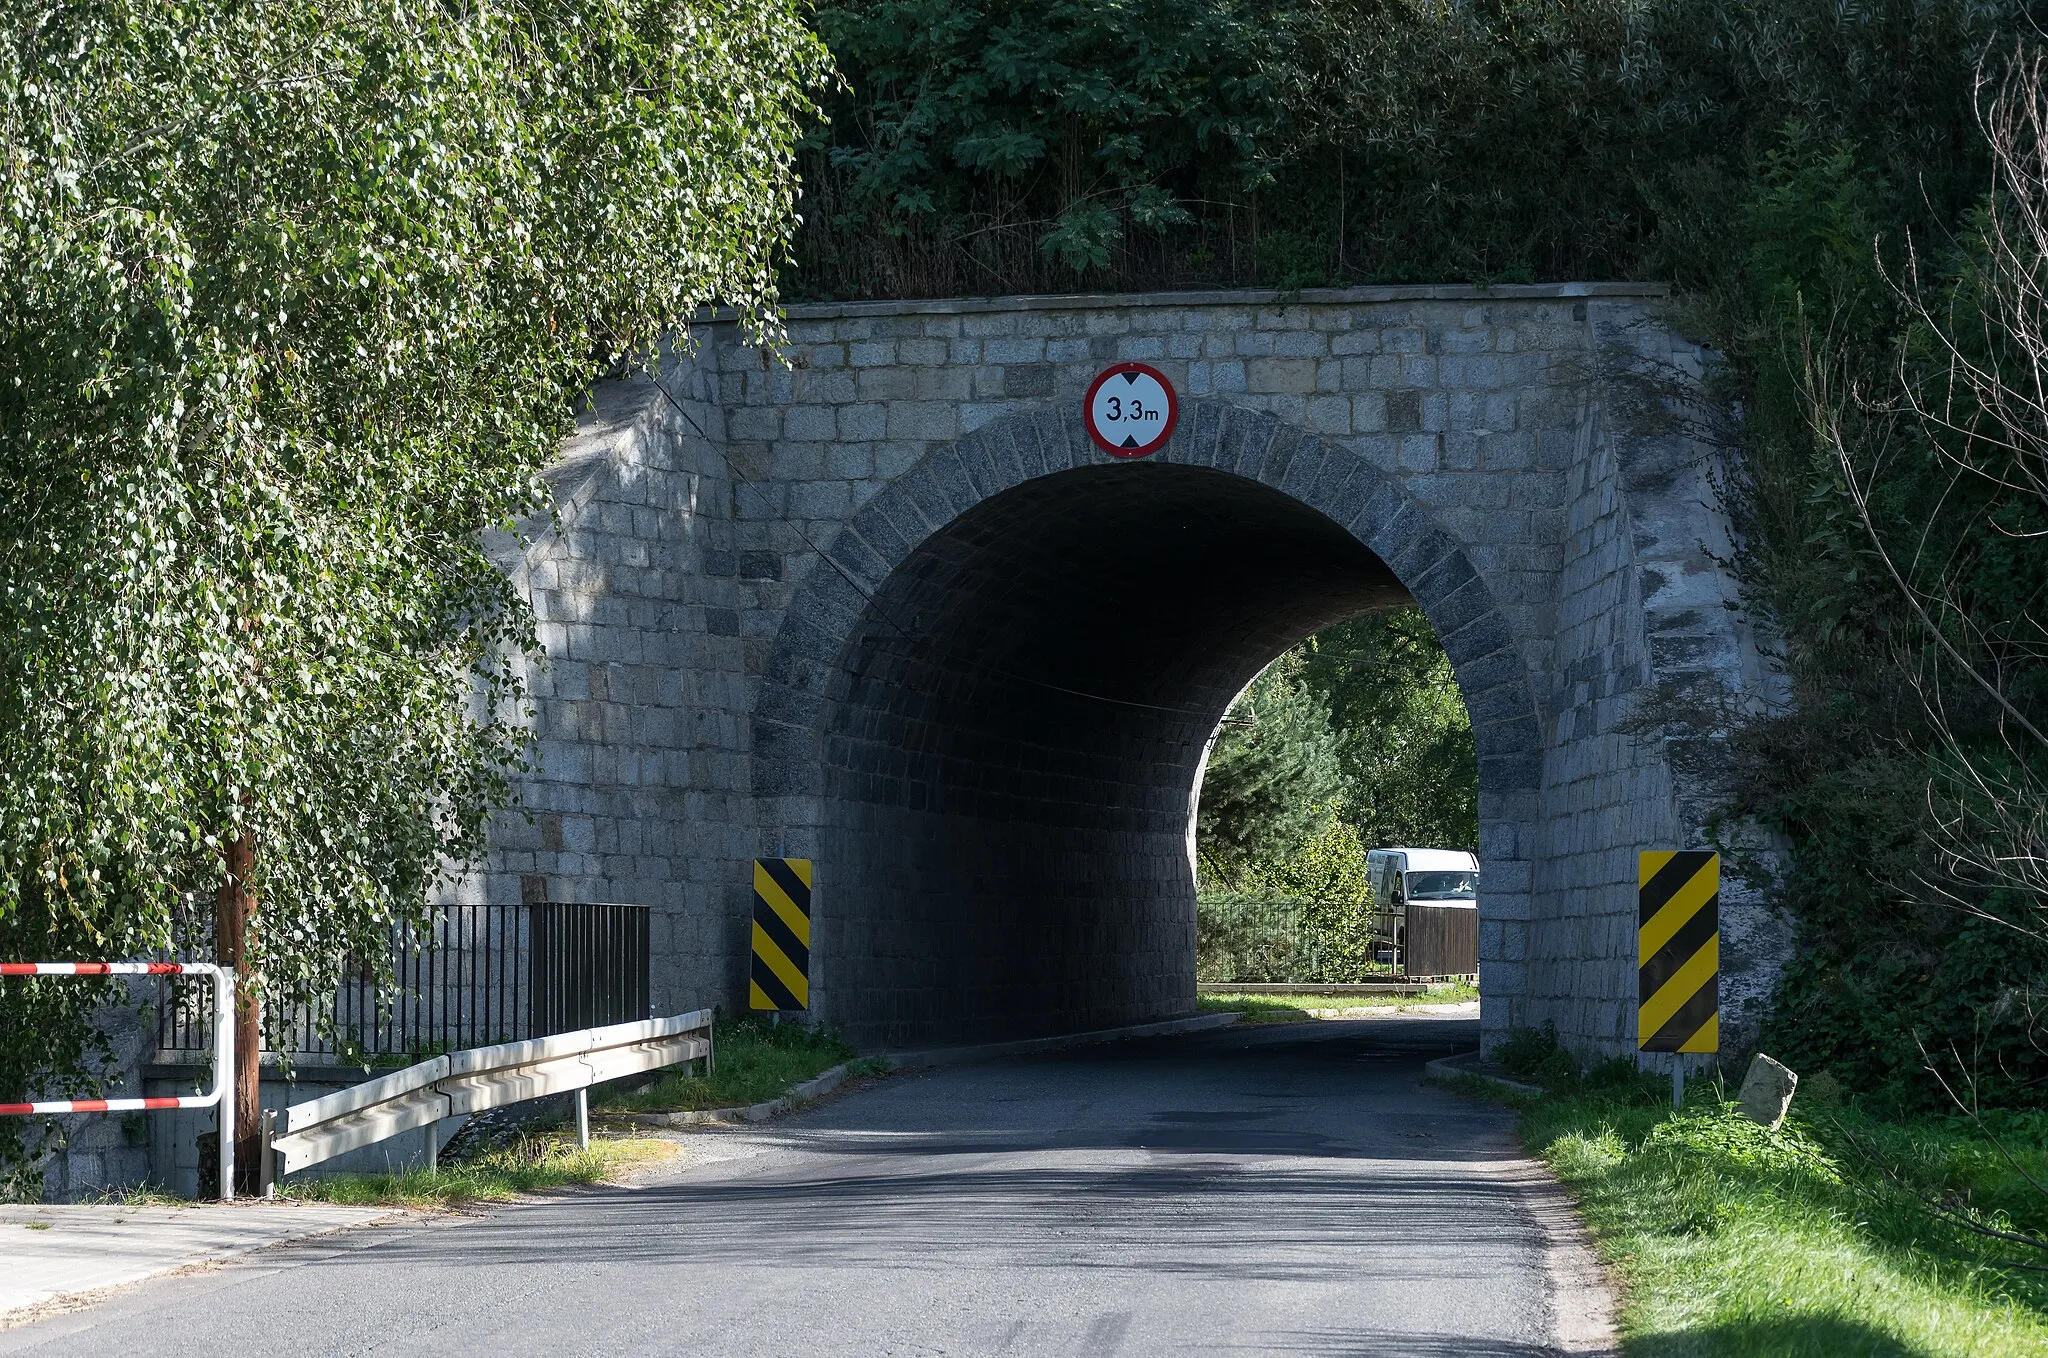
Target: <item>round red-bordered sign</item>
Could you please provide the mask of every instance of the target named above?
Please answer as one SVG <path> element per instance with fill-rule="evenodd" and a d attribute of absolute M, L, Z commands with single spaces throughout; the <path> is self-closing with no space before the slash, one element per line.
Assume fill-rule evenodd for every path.
<path fill-rule="evenodd" d="M 1155 452 L 1167 442 L 1176 426 L 1178 411 L 1177 395 L 1170 381 L 1156 369 L 1141 362 L 1122 362 L 1105 369 L 1091 383 L 1084 398 L 1084 422 L 1091 438 L 1104 452 L 1119 458 L 1139 458 Z"/>

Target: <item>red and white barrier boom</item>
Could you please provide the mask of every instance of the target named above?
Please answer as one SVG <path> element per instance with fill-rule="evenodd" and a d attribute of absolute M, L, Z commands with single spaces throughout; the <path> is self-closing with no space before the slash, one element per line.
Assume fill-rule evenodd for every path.
<path fill-rule="evenodd" d="M 232 1199 L 234 1178 L 233 1080 L 235 1035 L 231 974 L 212 964 L 145 962 L 57 962 L 49 963 L 0 963 L 0 976 L 62 976 L 95 977 L 122 975 L 204 975 L 212 978 L 214 995 L 213 1089 L 201 1095 L 116 1099 L 45 1100 L 21 1103 L 0 1103 L 0 1115 L 125 1112 L 216 1107 L 222 1109 L 219 1142 L 220 1198 Z"/>

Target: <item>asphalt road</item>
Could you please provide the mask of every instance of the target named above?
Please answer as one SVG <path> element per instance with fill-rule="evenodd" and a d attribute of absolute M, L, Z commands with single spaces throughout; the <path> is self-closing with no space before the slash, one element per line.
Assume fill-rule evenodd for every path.
<path fill-rule="evenodd" d="M 1472 1019 L 1380 1018 L 1132 1041 L 1052 1056 L 894 1077 L 762 1128 L 686 1134 L 680 1160 L 638 1186 L 559 1196 L 467 1218 L 373 1228 L 266 1251 L 217 1270 L 147 1282 L 88 1309 L 0 1334 L 0 1353 L 256 1355 L 425 1354 L 1151 1354 L 1172 1352 L 1517 1356 L 1598 1350 L 1578 1342 L 1595 1294 L 1573 1290 L 1568 1246 L 1560 1253 L 1557 1197 L 1518 1155 L 1506 1110 L 1422 1083 L 1422 1062 L 1476 1044 Z"/>

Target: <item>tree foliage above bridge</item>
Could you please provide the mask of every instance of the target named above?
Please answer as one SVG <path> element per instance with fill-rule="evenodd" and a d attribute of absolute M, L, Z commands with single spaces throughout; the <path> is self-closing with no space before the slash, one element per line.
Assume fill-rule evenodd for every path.
<path fill-rule="evenodd" d="M 1739 268 L 1743 210 L 1759 164 L 1798 127 L 1817 146 L 1852 140 L 1859 160 L 1887 180 L 1890 209 L 1913 221 L 1942 215 L 1980 191 L 1970 168 L 1981 160 L 1966 113 L 1972 68 L 1985 43 L 2022 11 L 2016 3 L 1910 0 L 1846 6 L 1819 0 L 1020 0 L 820 0 L 817 23 L 849 81 L 805 155 L 805 219 L 794 286 L 808 296 L 913 296 L 1260 283 L 1285 287 L 1347 282 L 1670 276 L 1693 288 L 1724 289 Z"/>
<path fill-rule="evenodd" d="M 547 503 L 539 478 L 590 379 L 715 299 L 765 317 L 792 221 L 794 145 L 825 57 L 788 0 L 105 0 L 0 0 L 0 777 L 0 953 L 11 956 L 119 955 L 166 944 L 177 910 L 221 881 L 223 844 L 246 831 L 257 845 L 255 947 L 273 991 L 315 986 L 347 956 L 382 957 L 389 923 L 421 914 L 429 888 L 471 858 L 524 753 L 516 657 L 532 648 L 526 611 L 482 549 L 482 533 Z M 16 1090 L 63 1044 L 17 1020 L 0 1016 L 5 1041 L 0 1088 Z"/>

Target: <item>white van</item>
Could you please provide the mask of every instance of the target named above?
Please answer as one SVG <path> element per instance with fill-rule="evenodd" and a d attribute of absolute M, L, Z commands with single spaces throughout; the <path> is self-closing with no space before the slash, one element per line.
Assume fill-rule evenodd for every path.
<path fill-rule="evenodd" d="M 1390 848 L 1370 850 L 1367 856 L 1368 879 L 1378 910 L 1395 910 L 1409 902 L 1439 905 L 1468 905 L 1476 908 L 1476 889 L 1479 866 L 1474 855 L 1465 851 L 1419 848 Z"/>
<path fill-rule="evenodd" d="M 1473 853 L 1416 847 L 1369 850 L 1367 865 L 1379 932 L 1392 944 L 1388 957 L 1400 973 L 1413 979 L 1478 975 L 1477 882 L 1480 868 Z"/>

